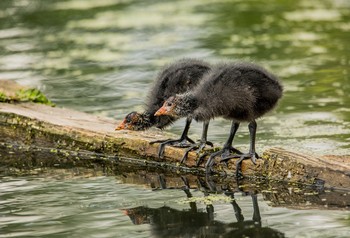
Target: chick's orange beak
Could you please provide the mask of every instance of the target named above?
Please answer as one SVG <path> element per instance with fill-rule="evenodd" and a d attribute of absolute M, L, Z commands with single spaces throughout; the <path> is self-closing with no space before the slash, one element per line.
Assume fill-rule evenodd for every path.
<path fill-rule="evenodd" d="M 158 110 L 154 115 L 156 116 L 167 115 L 167 109 L 163 106 L 159 109 Z"/>
<path fill-rule="evenodd" d="M 121 130 L 125 129 L 125 120 L 121 122 L 115 129 L 116 130 Z"/>

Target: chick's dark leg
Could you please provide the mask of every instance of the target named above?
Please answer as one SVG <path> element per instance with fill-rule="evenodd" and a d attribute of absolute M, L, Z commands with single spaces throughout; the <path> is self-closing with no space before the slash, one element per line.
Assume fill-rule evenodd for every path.
<path fill-rule="evenodd" d="M 188 133 L 192 119 L 193 118 L 188 117 L 186 120 L 186 124 L 181 136 L 179 139 L 175 139 L 159 140 L 150 142 L 150 144 L 160 143 L 160 146 L 158 151 L 158 155 L 161 159 L 162 158 L 164 153 L 165 147 L 167 145 L 171 145 L 177 147 L 183 148 L 188 147 L 195 143 L 194 141 L 187 136 L 188 134 Z"/>
<path fill-rule="evenodd" d="M 226 161 L 233 158 L 239 158 L 236 162 L 236 177 L 242 177 L 241 168 L 241 164 L 243 160 L 248 159 L 250 158 L 254 165 L 255 163 L 256 165 L 256 159 L 260 157 L 255 153 L 255 146 L 256 134 L 257 124 L 255 120 L 254 120 L 250 122 L 248 126 L 250 134 L 250 146 L 249 153 L 237 155 L 229 156 L 225 157 L 227 158 L 222 158 L 221 162 L 222 161 Z"/>
<path fill-rule="evenodd" d="M 216 156 L 221 155 L 221 158 L 225 158 L 229 156 L 230 156 L 231 153 L 242 154 L 241 152 L 233 147 L 232 144 L 234 137 L 237 131 L 239 126 L 239 122 L 232 121 L 232 125 L 230 130 L 230 134 L 228 139 L 221 150 L 218 151 L 211 154 L 205 166 L 206 170 L 207 175 L 208 174 L 212 171 L 212 167 L 215 161 L 214 160 Z"/>
<path fill-rule="evenodd" d="M 207 141 L 207 134 L 209 123 L 209 121 L 204 121 L 203 123 L 203 127 L 202 134 L 201 138 L 199 142 L 192 145 L 187 149 L 182 158 L 180 162 L 181 163 L 185 162 L 188 157 L 189 152 L 190 152 L 197 149 L 196 153 L 198 154 L 204 149 L 206 145 L 213 147 L 213 143 L 209 141 Z"/>

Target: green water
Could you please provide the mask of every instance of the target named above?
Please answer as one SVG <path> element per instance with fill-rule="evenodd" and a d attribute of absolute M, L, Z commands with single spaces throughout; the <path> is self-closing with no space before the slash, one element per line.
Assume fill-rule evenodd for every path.
<path fill-rule="evenodd" d="M 246 1 L 232 0 L 213 1 L 203 0 L 186 1 L 78 0 L 0 0 L 0 79 L 9 79 L 41 89 L 55 104 L 99 115 L 115 118 L 116 124 L 131 110 L 141 110 L 149 86 L 156 76 L 159 68 L 175 59 L 186 57 L 197 57 L 212 62 L 241 59 L 261 64 L 279 76 L 285 87 L 285 94 L 277 109 L 258 121 L 257 151 L 261 152 L 267 147 L 282 147 L 303 152 L 322 154 L 350 155 L 350 72 L 350 2 L 345 0 Z M 122 184 L 112 177 L 57 179 L 30 177 L 5 177 L 1 179 L 0 226 L 0 237 L 48 237 L 111 237 L 128 235 L 132 237 L 149 237 L 155 234 L 151 224 L 136 225 L 119 210 L 144 206 L 158 208 L 164 205 L 179 210 L 188 209 L 188 205 L 179 204 L 177 200 L 185 196 L 182 190 L 154 192 L 131 183 Z M 262 226 L 284 233 L 288 237 L 349 237 L 349 213 L 324 209 L 304 210 L 271 207 L 258 195 L 262 216 Z M 219 118 L 211 122 L 208 135 L 210 140 L 219 144 L 225 142 L 231 123 Z M 226 202 L 218 205 L 215 211 L 220 229 L 229 229 L 222 222 L 231 223 L 235 221 L 232 205 Z M 243 123 L 234 142 L 243 150 L 248 148 L 248 131 Z M 240 196 L 240 204 L 247 219 L 253 213 L 251 196 Z M 167 130 L 180 134 L 185 121 L 180 120 Z M 193 139 L 201 134 L 201 125 L 193 123 L 191 132 Z M 341 232 L 335 236 L 334 230 Z M 151 214 L 159 214 L 152 210 Z"/>
<path fill-rule="evenodd" d="M 214 193 L 206 193 L 210 185 L 203 180 L 203 187 L 193 186 L 188 190 L 192 197 L 188 198 L 182 187 L 181 179 L 178 184 L 172 183 L 169 189 L 160 189 L 155 178 L 146 173 L 129 173 L 112 177 L 79 175 L 79 170 L 72 172 L 50 171 L 49 175 L 44 176 L 40 175 L 20 177 L 0 176 L 0 237 L 267 237 L 350 237 L 350 212 L 343 209 L 350 206 L 350 201 L 343 198 L 350 196 L 349 192 L 305 192 L 289 186 L 289 190 L 276 190 L 272 187 L 268 190 L 262 190 L 259 194 L 236 191 L 230 194 Z M 286 198 L 276 202 L 277 193 L 281 196 L 286 195 L 298 198 L 297 194 L 306 194 L 290 205 L 290 199 Z M 327 201 L 324 195 L 334 193 L 333 198 L 342 199 L 338 203 L 339 209 L 335 206 L 334 201 Z"/>
<path fill-rule="evenodd" d="M 39 87 L 58 105 L 115 118 L 117 124 L 130 110 L 141 110 L 149 87 L 161 66 L 181 57 L 196 57 L 210 61 L 242 59 L 258 63 L 268 68 L 280 77 L 285 87 L 285 95 L 277 109 L 258 121 L 257 150 L 262 151 L 265 147 L 276 146 L 312 153 L 327 154 L 350 154 L 350 109 L 349 48 L 350 32 L 350 3 L 346 1 L 239 1 L 157 1 L 114 1 L 110 0 L 82 1 L 56 1 L 30 0 L 14 1 L 2 0 L 0 4 L 0 79 L 12 79 L 27 85 Z M 213 142 L 224 143 L 231 123 L 219 118 L 210 123 L 209 137 Z M 236 144 L 242 149 L 248 148 L 248 130 L 243 123 L 237 137 Z M 180 120 L 169 130 L 178 133 L 182 130 L 184 121 Z M 201 135 L 201 126 L 194 123 L 191 132 L 196 136 Z"/>

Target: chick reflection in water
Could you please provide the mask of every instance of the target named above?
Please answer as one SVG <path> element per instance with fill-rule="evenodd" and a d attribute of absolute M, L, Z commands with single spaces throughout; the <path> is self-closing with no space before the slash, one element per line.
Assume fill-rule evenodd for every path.
<path fill-rule="evenodd" d="M 146 224 L 150 224 L 153 237 L 264 237 L 268 238 L 281 237 L 285 237 L 284 234 L 274 229 L 267 227 L 262 227 L 260 213 L 256 194 L 250 194 L 252 198 L 253 215 L 251 220 L 245 220 L 241 209 L 234 198 L 234 191 L 225 191 L 225 195 L 230 197 L 232 207 L 235 215 L 236 221 L 229 223 L 225 223 L 221 221 L 215 221 L 214 216 L 214 205 L 207 205 L 205 210 L 197 208 L 196 202 L 190 202 L 190 209 L 183 210 L 179 210 L 166 206 L 158 208 L 151 208 L 143 206 L 123 210 L 125 215 L 128 215 L 131 220 L 135 225 Z M 183 190 L 188 198 L 192 197 L 189 187 L 184 179 L 185 185 Z M 204 192 L 205 196 L 209 195 L 210 190 L 202 188 L 200 189 Z M 204 185 L 201 181 L 200 185 Z"/>

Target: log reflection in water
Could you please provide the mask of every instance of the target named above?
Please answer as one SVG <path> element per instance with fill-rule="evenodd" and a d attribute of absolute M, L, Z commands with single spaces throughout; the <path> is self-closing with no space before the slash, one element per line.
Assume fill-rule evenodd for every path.
<path fill-rule="evenodd" d="M 124 209 L 124 214 L 128 216 L 135 225 L 148 224 L 151 226 L 152 235 L 156 237 L 245 237 L 285 237 L 283 233 L 277 230 L 267 227 L 262 227 L 260 212 L 257 199 L 257 194 L 254 192 L 243 192 L 245 194 L 252 197 L 253 214 L 251 219 L 246 220 L 242 213 L 242 211 L 235 198 L 235 194 L 242 191 L 235 191 L 227 189 L 223 193 L 230 198 L 230 203 L 232 206 L 235 218 L 233 222 L 224 222 L 215 220 L 213 204 L 207 204 L 205 210 L 197 208 L 197 203 L 191 200 L 189 202 L 190 209 L 181 210 L 175 209 L 168 206 L 164 206 L 157 208 L 150 208 L 145 206 L 141 206 L 129 209 Z M 211 189 L 216 188 L 213 182 L 208 180 L 198 179 L 199 189 L 207 196 L 216 191 Z M 182 188 L 188 198 L 192 197 L 189 184 L 186 177 L 182 177 L 184 185 Z M 159 178 L 162 189 L 166 189 L 166 181 L 161 174 Z"/>

